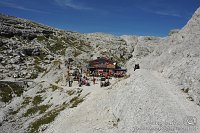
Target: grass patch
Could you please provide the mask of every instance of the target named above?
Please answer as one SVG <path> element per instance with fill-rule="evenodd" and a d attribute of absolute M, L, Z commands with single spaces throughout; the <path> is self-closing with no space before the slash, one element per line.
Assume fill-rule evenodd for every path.
<path fill-rule="evenodd" d="M 46 112 L 47 109 L 51 107 L 51 105 L 39 105 L 41 106 L 36 106 L 29 108 L 23 116 L 26 117 L 27 117 L 36 113 L 39 112 L 39 114 L 41 114 L 45 112 Z"/>
<path fill-rule="evenodd" d="M 34 64 L 38 65 L 39 64 L 40 64 L 41 59 L 37 56 L 35 56 L 34 59 Z"/>
<path fill-rule="evenodd" d="M 63 79 L 61 78 L 60 78 L 56 81 L 54 82 L 57 84 Z"/>
<path fill-rule="evenodd" d="M 82 89 L 80 90 L 77 91 L 78 94 L 82 93 L 83 90 Z"/>
<path fill-rule="evenodd" d="M 38 112 L 38 108 L 35 106 L 31 108 L 29 108 L 26 112 L 26 114 L 25 112 L 23 116 L 26 117 L 27 117 L 34 114 Z"/>
<path fill-rule="evenodd" d="M 65 55 L 66 47 L 64 50 L 63 48 L 60 52 L 61 55 Z"/>
<path fill-rule="evenodd" d="M 40 73 L 41 73 L 47 70 L 43 68 L 36 64 L 35 64 L 34 68 Z"/>
<path fill-rule="evenodd" d="M 24 88 L 23 87 L 18 85 L 19 84 L 13 83 L 0 83 L 0 93 L 1 101 L 3 102 L 7 102 L 11 101 L 13 97 L 13 92 L 17 97 L 18 95 L 18 97 L 22 95 L 24 91 Z"/>
<path fill-rule="evenodd" d="M 42 62 L 45 58 L 47 56 L 45 55 L 47 54 L 42 53 L 36 57 L 39 57 Z"/>
<path fill-rule="evenodd" d="M 29 125 L 29 129 L 28 133 L 37 133 L 39 128 L 40 128 L 41 125 L 48 124 L 54 121 L 54 120 L 59 113 L 70 105 L 66 104 L 63 104 L 63 105 L 46 113 L 45 115 L 35 121 Z"/>
<path fill-rule="evenodd" d="M 84 101 L 84 99 L 79 97 L 80 96 L 77 96 L 73 98 L 70 100 L 71 105 L 70 108 L 78 107 L 76 106 Z"/>
<path fill-rule="evenodd" d="M 46 112 L 47 109 L 51 107 L 51 105 L 42 105 L 38 107 L 40 115 L 41 114 L 43 113 Z"/>
<path fill-rule="evenodd" d="M 44 89 L 41 90 L 36 93 L 36 94 L 43 93 L 47 91 Z"/>
<path fill-rule="evenodd" d="M 68 90 L 67 93 L 70 97 L 72 95 L 77 91 L 73 90 Z"/>
<path fill-rule="evenodd" d="M 41 73 L 45 71 L 46 71 L 46 69 L 41 67 L 40 64 L 40 62 L 44 60 L 45 56 L 46 55 L 42 55 L 42 54 L 38 56 L 35 56 L 34 59 L 34 68 L 37 72 Z M 32 78 L 30 79 L 34 79 L 34 77 L 38 78 L 35 76 Z M 37 74 L 37 76 L 38 76 L 38 75 Z"/>
<path fill-rule="evenodd" d="M 48 39 L 44 36 L 39 36 L 38 35 L 37 40 L 41 42 L 42 41 L 46 41 Z"/>
<path fill-rule="evenodd" d="M 32 73 L 30 77 L 30 79 L 36 79 L 38 77 L 38 73 Z"/>
<path fill-rule="evenodd" d="M 64 88 L 61 88 L 55 85 L 50 84 L 50 89 L 51 87 L 52 91 L 60 90 L 58 89 L 62 90 Z"/>
<path fill-rule="evenodd" d="M 39 104 L 43 101 L 41 95 L 38 95 L 34 97 L 33 102 L 32 100 L 33 105 L 38 105 Z"/>
<path fill-rule="evenodd" d="M 41 54 L 37 56 L 34 56 L 34 63 L 37 65 L 39 65 L 41 61 L 45 60 L 46 54 L 45 55 L 42 51 Z"/>
<path fill-rule="evenodd" d="M 20 110 L 20 108 L 14 111 L 8 113 L 11 115 L 16 115 Z"/>
<path fill-rule="evenodd" d="M 30 97 L 25 97 L 25 98 L 22 104 L 24 107 L 30 103 L 32 98 Z"/>

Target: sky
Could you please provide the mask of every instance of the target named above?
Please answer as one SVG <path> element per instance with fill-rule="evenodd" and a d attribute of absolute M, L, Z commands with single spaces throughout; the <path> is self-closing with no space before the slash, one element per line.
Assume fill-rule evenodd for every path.
<path fill-rule="evenodd" d="M 163 36 L 167 36 L 167 35 L 171 29 L 181 29 L 189 20 L 200 5 L 200 0 L 0 0 L 0 12 L 6 14 L 35 21 L 46 25 L 61 29 L 84 33 L 102 32 L 117 35 L 128 35 Z"/>

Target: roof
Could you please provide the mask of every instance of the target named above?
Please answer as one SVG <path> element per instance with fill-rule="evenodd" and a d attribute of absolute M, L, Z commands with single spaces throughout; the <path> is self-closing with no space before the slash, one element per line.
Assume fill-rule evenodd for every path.
<path fill-rule="evenodd" d="M 100 58 L 90 61 L 89 64 L 97 63 L 100 64 L 105 64 L 107 62 L 111 64 L 113 64 L 115 62 L 113 61 L 112 60 L 105 57 L 100 57 Z"/>
<path fill-rule="evenodd" d="M 89 66 L 87 67 L 94 68 L 105 68 L 114 69 L 116 67 L 113 61 L 107 58 L 103 57 L 99 58 L 95 60 L 93 60 L 89 62 Z"/>

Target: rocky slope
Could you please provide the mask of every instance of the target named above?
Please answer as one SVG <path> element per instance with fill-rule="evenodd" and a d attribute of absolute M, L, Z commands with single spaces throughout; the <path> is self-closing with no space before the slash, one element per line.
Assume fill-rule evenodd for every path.
<path fill-rule="evenodd" d="M 161 72 L 163 76 L 167 77 L 171 79 L 180 86 L 181 90 L 182 89 L 189 94 L 197 104 L 200 104 L 200 76 L 199 78 L 200 72 L 199 74 L 200 66 L 200 53 L 199 55 L 200 47 L 200 7 L 194 14 L 193 16 L 187 24 L 180 30 L 176 30 L 171 32 L 169 37 L 163 38 L 157 42 L 152 43 L 154 47 L 153 49 L 147 50 L 146 50 L 149 46 L 144 49 L 139 48 L 142 46 L 135 47 L 135 51 L 133 54 L 134 58 L 129 62 L 133 64 L 135 62 L 141 63 L 141 67 Z M 140 55 L 144 55 L 145 50 L 149 54 L 143 58 L 138 57 L 138 52 L 142 54 L 139 54 Z"/>
<path fill-rule="evenodd" d="M 77 87 L 71 89 L 61 85 L 64 83 L 63 78 L 63 74 L 66 73 L 65 69 L 65 61 L 72 57 L 73 61 L 72 65 L 78 67 L 82 67 L 86 65 L 89 60 L 94 59 L 100 56 L 112 57 L 117 63 L 123 65 L 130 57 L 131 59 L 133 49 L 129 50 L 129 46 L 122 38 L 111 35 L 101 33 L 83 34 L 69 31 L 65 31 L 57 29 L 27 20 L 18 18 L 11 16 L 0 14 L 0 91 L 0 98 L 1 96 L 0 105 L 0 130 L 4 132 L 24 132 L 31 131 L 29 132 L 37 131 L 40 126 L 52 122 L 59 112 L 67 108 L 71 108 L 75 107 L 82 102 L 87 93 L 82 92 L 83 90 Z"/>

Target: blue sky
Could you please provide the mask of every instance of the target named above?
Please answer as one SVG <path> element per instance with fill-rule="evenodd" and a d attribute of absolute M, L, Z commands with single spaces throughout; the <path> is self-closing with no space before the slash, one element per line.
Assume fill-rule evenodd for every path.
<path fill-rule="evenodd" d="M 145 35 L 162 36 L 166 36 L 171 29 L 179 28 L 179 29 L 183 27 L 191 17 L 192 15 L 200 5 L 200 0 L 0 0 L 0 12 L 11 15 L 32 20 L 41 23 L 61 29 L 69 30 L 83 33 L 102 32 L 109 33 L 117 35 Z"/>

